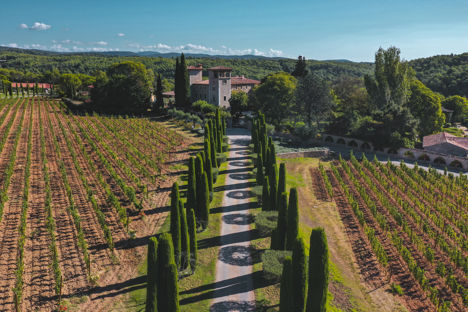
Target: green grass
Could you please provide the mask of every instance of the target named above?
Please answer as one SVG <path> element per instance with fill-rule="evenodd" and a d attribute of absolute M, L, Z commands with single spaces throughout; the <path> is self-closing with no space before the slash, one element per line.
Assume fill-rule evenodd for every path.
<path fill-rule="evenodd" d="M 180 300 L 201 295 L 204 293 L 184 294 L 182 293 L 200 286 L 210 284 L 215 281 L 215 272 L 217 256 L 218 256 L 219 246 L 209 248 L 203 249 L 198 251 L 198 262 L 196 270 L 194 274 L 183 278 L 179 280 L 179 286 Z M 145 287 L 131 291 L 125 304 L 125 311 L 135 312 L 144 311 L 146 298 L 146 283 L 142 283 Z M 201 240 L 218 236 L 220 232 L 221 213 L 211 214 L 208 228 L 197 235 L 197 240 Z M 181 306 L 181 311 L 208 311 L 211 300 L 211 298 L 202 300 L 198 300 L 192 303 Z M 214 193 L 210 208 L 220 207 L 222 203 L 224 192 L 220 191 Z M 147 261 L 146 259 L 138 266 L 138 276 L 145 276 L 147 271 Z M 159 233 L 168 232 L 170 228 L 170 218 L 167 217 L 159 230 Z M 225 184 L 227 174 L 220 174 L 214 187 L 221 186 Z M 184 187 L 187 183 L 181 176 L 178 181 L 179 185 Z M 224 162 L 218 170 L 222 171 L 227 169 L 228 163 Z M 186 166 L 177 166 L 177 170 L 186 170 Z"/>
<path fill-rule="evenodd" d="M 443 128 L 442 131 L 445 132 L 446 132 L 459 137 L 463 137 L 464 135 L 463 131 L 462 130 L 455 127 L 449 127 L 447 128 Z"/>

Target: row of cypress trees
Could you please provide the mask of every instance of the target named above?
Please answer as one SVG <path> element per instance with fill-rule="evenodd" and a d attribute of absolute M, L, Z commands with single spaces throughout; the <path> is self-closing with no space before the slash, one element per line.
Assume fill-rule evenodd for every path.
<path fill-rule="evenodd" d="M 180 311 L 179 304 L 178 275 L 177 265 L 175 261 L 174 252 L 173 239 L 170 233 L 162 233 L 159 238 L 151 237 L 148 246 L 148 260 L 147 283 L 146 312 L 155 312 L 159 311 L 170 312 L 176 312 Z"/>
<path fill-rule="evenodd" d="M 278 250 L 292 250 L 297 239 L 299 231 L 299 218 L 298 197 L 297 188 L 291 188 L 288 202 L 287 192 L 283 192 L 280 197 L 277 223 L 277 227 L 272 231 L 271 244 L 271 249 Z"/>
<path fill-rule="evenodd" d="M 292 257 L 286 257 L 283 268 L 280 290 L 280 312 L 286 312 L 290 311 L 301 312 L 326 312 L 329 273 L 328 248 L 326 235 L 323 228 L 316 228 L 312 230 L 310 238 L 309 260 L 307 264 L 307 258 L 304 241 L 300 238 L 295 239 Z"/>

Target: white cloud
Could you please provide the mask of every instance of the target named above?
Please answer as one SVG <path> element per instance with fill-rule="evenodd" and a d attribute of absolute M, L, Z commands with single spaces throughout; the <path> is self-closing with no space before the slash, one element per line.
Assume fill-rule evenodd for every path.
<path fill-rule="evenodd" d="M 123 33 L 118 33 L 117 36 L 119 37 L 123 37 L 126 35 Z"/>
<path fill-rule="evenodd" d="M 18 48 L 20 46 L 16 43 L 10 43 L 5 45 L 8 47 L 14 48 Z"/>
<path fill-rule="evenodd" d="M 108 43 L 104 41 L 99 41 L 95 43 L 95 44 L 103 46 L 106 46 Z"/>
<path fill-rule="evenodd" d="M 47 30 L 51 28 L 51 25 L 48 25 L 44 23 L 40 22 L 36 22 L 31 26 L 27 26 L 29 25 L 22 23 L 21 25 L 20 23 L 20 28 L 25 29 L 40 31 L 42 31 Z"/>
<path fill-rule="evenodd" d="M 129 43 L 127 47 L 133 48 L 139 51 L 155 51 L 164 53 L 171 52 L 182 53 L 180 52 L 191 53 L 203 53 L 208 54 L 231 55 L 251 55 L 262 56 L 275 57 L 283 55 L 283 52 L 279 50 L 271 49 L 265 52 L 254 48 L 242 49 L 234 49 L 227 47 L 223 45 L 219 48 L 214 48 L 196 44 L 188 43 L 184 45 L 176 46 L 171 46 L 163 43 L 159 43 L 152 45 L 142 45 L 138 43 Z"/>

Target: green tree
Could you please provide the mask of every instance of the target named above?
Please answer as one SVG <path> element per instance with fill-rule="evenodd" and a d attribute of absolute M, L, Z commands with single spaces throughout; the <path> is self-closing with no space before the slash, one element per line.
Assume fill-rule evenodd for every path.
<path fill-rule="evenodd" d="M 208 226 L 209 218 L 209 188 L 208 183 L 207 172 L 205 171 L 202 176 L 202 178 L 200 186 L 199 196 L 197 196 L 197 200 L 199 201 L 200 207 L 200 218 L 201 224 L 204 230 Z"/>
<path fill-rule="evenodd" d="M 177 182 L 174 182 L 172 187 L 171 198 L 171 202 L 170 225 L 170 231 L 173 241 L 174 252 L 175 252 L 174 256 L 177 267 L 180 267 L 181 251 L 181 237 L 180 210 L 179 206 L 180 202 L 179 188 Z"/>
<path fill-rule="evenodd" d="M 78 76 L 79 75 L 71 74 L 62 74 L 60 78 L 60 83 L 59 81 L 62 90 L 67 97 L 72 98 L 72 99 L 76 97 L 76 94 L 81 85 L 81 81 Z"/>
<path fill-rule="evenodd" d="M 192 271 L 192 275 L 195 272 L 197 263 L 198 256 L 197 254 L 198 250 L 197 241 L 197 229 L 194 209 L 189 209 L 187 213 L 187 219 L 189 235 L 190 249 L 190 266 Z"/>
<path fill-rule="evenodd" d="M 468 124 L 468 101 L 465 97 L 457 96 L 459 95 L 456 95 L 448 97 L 442 101 L 442 106 L 447 109 L 453 110 L 453 112 L 451 120 L 453 122 L 461 122 L 467 124 Z"/>
<path fill-rule="evenodd" d="M 312 230 L 310 238 L 309 261 L 308 291 L 307 300 L 307 305 L 306 312 L 325 312 L 327 299 L 329 274 L 328 249 L 326 234 L 323 228 L 316 228 Z"/>
<path fill-rule="evenodd" d="M 247 111 L 248 109 L 248 97 L 246 93 L 242 91 L 232 91 L 231 96 L 229 100 L 230 107 L 230 111 L 233 118 L 237 119 L 241 116 L 242 112 Z"/>
<path fill-rule="evenodd" d="M 282 192 L 280 198 L 278 202 L 279 207 L 277 223 L 277 244 L 276 248 L 279 250 L 285 250 L 286 244 L 286 238 L 288 226 L 287 227 L 288 217 L 288 203 L 287 192 Z"/>
<path fill-rule="evenodd" d="M 320 128 L 320 122 L 330 119 L 333 108 L 335 104 L 331 95 L 331 91 L 329 85 L 315 74 L 311 73 L 298 80 L 296 92 L 296 106 L 295 111 L 301 115 L 305 115 L 305 119 L 310 127 L 314 118 L 316 127 Z"/>
<path fill-rule="evenodd" d="M 149 107 L 151 99 L 151 90 L 153 83 L 152 71 L 151 74 L 143 64 L 130 61 L 123 62 L 114 64 L 109 67 L 105 76 L 101 75 L 101 77 L 96 78 L 96 83 L 91 94 L 92 102 L 95 109 L 111 113 L 124 114 L 141 113 L 145 112 Z"/>
<path fill-rule="evenodd" d="M 270 122 L 277 126 L 288 116 L 289 116 L 295 100 L 295 93 L 297 81 L 294 77 L 287 73 L 283 72 L 279 72 L 277 73 L 268 75 L 259 86 L 255 87 L 250 100 L 253 101 L 253 107 L 264 112 L 265 115 Z"/>
<path fill-rule="evenodd" d="M 150 237 L 148 244 L 147 267 L 147 286 L 146 307 L 145 312 L 157 312 L 157 300 L 158 270 L 157 256 L 158 246 L 158 240 L 154 237 Z"/>
<path fill-rule="evenodd" d="M 411 83 L 411 95 L 408 102 L 412 115 L 419 120 L 418 132 L 421 137 L 424 136 L 435 133 L 440 132 L 445 122 L 445 116 L 442 111 L 440 98 L 422 83 L 418 80 L 414 79 Z"/>
<path fill-rule="evenodd" d="M 270 200 L 271 198 L 270 192 L 269 179 L 267 175 L 264 179 L 264 182 L 262 188 L 262 210 L 264 211 L 271 210 Z"/>
<path fill-rule="evenodd" d="M 308 286 L 307 271 L 307 259 L 304 242 L 302 238 L 298 238 L 294 245 L 292 256 L 292 267 L 291 278 L 294 282 L 292 285 L 292 294 L 293 309 L 290 311 L 304 312 L 306 307 L 307 290 Z"/>
<path fill-rule="evenodd" d="M 279 312 L 292 312 L 293 302 L 292 303 L 293 297 L 292 290 L 293 292 L 291 276 L 292 270 L 292 258 L 288 256 L 284 259 L 283 264 L 283 269 L 281 277 L 280 290 L 280 295 Z"/>
<path fill-rule="evenodd" d="M 278 179 L 277 199 L 277 202 L 279 206 L 282 194 L 286 192 L 286 170 L 285 163 L 281 163 L 280 165 Z"/>
<path fill-rule="evenodd" d="M 264 172 L 262 156 L 260 153 L 257 155 L 256 168 L 257 166 L 256 179 L 258 185 L 262 185 L 264 180 Z"/>
<path fill-rule="evenodd" d="M 158 311 L 179 312 L 178 276 L 177 267 L 174 257 L 174 249 L 172 243 L 172 239 L 171 235 L 167 233 L 162 233 L 159 238 L 158 251 L 158 285 L 164 285 L 164 287 L 158 287 L 157 291 L 158 297 Z"/>
<path fill-rule="evenodd" d="M 201 198 L 205 195 L 201 194 L 204 193 L 203 188 L 204 178 L 203 180 L 204 174 L 204 170 L 202 157 L 200 153 L 198 153 L 195 159 L 195 165 L 196 187 L 196 192 L 197 208 L 195 211 L 197 219 L 197 222 L 200 222 L 202 217 L 202 210 L 204 209 L 203 205 L 204 205 L 203 201 Z"/>
<path fill-rule="evenodd" d="M 271 210 L 278 210 L 278 204 L 277 200 L 278 196 L 277 194 L 278 190 L 277 179 L 277 165 L 275 164 L 271 166 L 270 167 L 269 176 L 270 188 L 269 193 L 270 191 L 270 206 Z"/>
<path fill-rule="evenodd" d="M 176 68 L 175 81 L 175 96 L 176 106 L 185 109 L 190 109 L 190 87 L 188 71 L 186 63 L 184 54 L 182 53 L 180 57 L 180 62 L 177 58 Z"/>
<path fill-rule="evenodd" d="M 196 196 L 197 192 L 196 191 L 196 184 L 197 178 L 196 180 L 195 164 L 195 160 L 194 156 L 189 158 L 188 172 L 188 176 L 187 195 L 187 203 L 186 208 L 188 209 L 192 209 L 196 210 L 196 202 L 197 204 Z"/>
<path fill-rule="evenodd" d="M 157 77 L 156 90 L 156 95 L 155 93 L 156 98 L 154 110 L 158 114 L 161 112 L 164 107 L 163 88 L 162 83 L 161 76 L 159 73 Z"/>
<path fill-rule="evenodd" d="M 297 78 L 303 77 L 307 76 L 308 73 L 306 61 L 306 58 L 302 56 L 299 56 L 297 61 L 296 62 L 294 70 L 291 74 L 293 76 Z"/>
<path fill-rule="evenodd" d="M 180 268 L 181 270 L 185 270 L 188 266 L 190 261 L 190 243 L 189 232 L 186 214 L 186 209 L 184 209 L 184 206 L 181 200 L 179 202 L 180 227 L 181 239 L 181 253 Z"/>
<path fill-rule="evenodd" d="M 291 188 L 290 190 L 288 210 L 287 232 L 286 235 L 286 250 L 292 250 L 298 236 L 299 230 L 299 218 L 298 199 L 297 188 Z"/>

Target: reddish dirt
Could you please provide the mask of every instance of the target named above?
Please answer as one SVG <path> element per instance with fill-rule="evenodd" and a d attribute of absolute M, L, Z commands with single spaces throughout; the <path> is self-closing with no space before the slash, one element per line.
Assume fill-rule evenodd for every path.
<path fill-rule="evenodd" d="M 52 299 L 55 295 L 55 282 L 52 269 L 50 265 L 51 257 L 48 247 L 50 243 L 50 236 L 48 232 L 46 223 L 47 213 L 45 207 L 45 199 L 44 195 L 45 185 L 42 168 L 41 146 L 38 107 L 37 109 L 38 101 L 33 106 L 32 149 L 30 175 L 30 186 L 28 204 L 28 209 L 26 233 L 26 242 L 24 252 L 24 273 L 23 278 L 24 282 L 23 309 L 26 311 L 32 311 L 36 309 L 40 311 L 51 311 L 54 307 L 54 303 Z"/>
<path fill-rule="evenodd" d="M 312 178 L 314 194 L 317 199 L 324 201 L 331 201 L 330 196 L 329 196 L 324 183 L 323 178 L 319 170 L 320 169 L 313 167 L 315 168 L 310 168 L 310 174 Z"/>
<path fill-rule="evenodd" d="M 31 112 L 29 104 L 26 109 L 25 102 L 23 106 L 19 111 L 13 124 L 13 129 L 16 129 L 10 135 L 6 143 L 7 148 L 5 148 L 2 154 L 1 161 L 8 163 L 10 158 L 10 154 L 13 153 L 14 142 L 17 131 L 21 131 L 18 144 L 16 148 L 16 156 L 14 170 L 7 193 L 8 199 L 4 206 L 3 218 L 0 226 L 1 230 L 0 235 L 0 253 L 2 256 L 0 259 L 0 295 L 0 311 L 10 311 L 14 310 L 14 301 L 12 288 L 15 287 L 16 281 L 15 271 L 17 267 L 16 259 L 19 234 L 18 229 L 20 222 L 22 206 L 22 200 L 24 181 L 27 152 L 27 145 L 29 117 Z M 22 124 L 21 117 L 24 113 L 24 118 Z M 21 124 L 22 130 L 17 127 Z M 2 181 L 2 186 L 5 182 L 6 181 Z"/>

